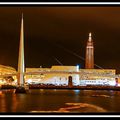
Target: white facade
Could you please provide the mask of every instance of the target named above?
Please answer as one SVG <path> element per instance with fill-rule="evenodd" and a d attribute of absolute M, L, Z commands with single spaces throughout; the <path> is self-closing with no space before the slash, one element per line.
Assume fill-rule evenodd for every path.
<path fill-rule="evenodd" d="M 67 74 L 59 73 L 46 74 L 30 75 L 25 75 L 25 81 L 26 83 L 37 84 L 41 83 L 46 84 L 63 85 L 68 85 L 69 78 L 70 76 L 72 77 L 72 81 L 73 85 L 79 85 L 83 86 L 90 85 L 105 85 L 116 86 L 116 85 L 120 86 L 120 78 L 118 81 L 118 85 L 114 77 L 109 77 L 109 75 L 116 75 L 116 70 L 114 69 L 79 69 L 79 67 L 77 66 L 53 66 L 50 68 L 26 68 L 26 72 L 30 72 L 45 71 L 62 71 L 76 72 L 80 72 L 80 74 L 71 74 L 65 73 Z M 14 68 L 7 66 L 0 65 L 0 74 L 7 74 L 16 73 L 16 70 Z M 15 83 L 17 81 L 16 76 L 13 76 Z M 104 74 L 104 76 L 101 76 L 101 74 Z M 3 82 L 2 77 L 1 79 L 2 81 Z"/>
<path fill-rule="evenodd" d="M 107 79 L 105 80 L 98 79 L 96 80 L 80 80 L 80 84 L 81 86 L 94 85 L 99 85 L 106 86 L 104 85 L 109 86 L 115 86 L 116 85 L 116 81 L 114 79 L 112 80 Z"/>
<path fill-rule="evenodd" d="M 26 76 L 26 83 L 27 81 L 27 80 L 31 79 L 33 81 L 31 82 L 38 83 L 48 84 L 61 85 L 68 85 L 68 81 L 70 76 L 72 77 L 72 81 L 73 85 L 79 85 L 83 86 L 90 85 L 106 85 L 115 86 L 116 84 L 115 78 L 113 78 L 106 76 L 108 77 L 104 76 L 101 76 L 101 74 L 108 75 L 114 75 L 116 74 L 114 69 L 79 69 L 79 67 L 77 66 L 53 66 L 50 68 L 27 68 L 27 71 L 25 72 L 39 71 L 39 70 L 43 71 L 41 70 L 48 71 L 60 71 L 79 72 L 79 70 L 81 74 L 69 74 L 65 73 L 67 74 L 60 73 L 54 74 L 55 73 L 50 74 L 38 75 L 33 75 L 29 76 L 31 75 Z"/>
<path fill-rule="evenodd" d="M 77 74 L 73 74 L 59 73 L 55 74 L 57 73 L 53 73 L 51 74 L 44 74 L 44 78 L 43 76 L 42 80 L 40 80 L 40 75 L 35 75 L 33 76 L 35 77 L 31 76 L 26 76 L 26 83 L 30 78 L 31 77 L 32 77 L 33 82 L 35 79 L 36 79 L 36 82 L 39 81 L 41 83 L 47 84 L 62 85 L 68 85 L 68 81 L 70 76 L 72 77 L 73 85 L 78 85 L 80 84 L 79 75 Z M 45 69 L 44 67 L 43 70 L 56 71 L 62 71 L 66 72 L 64 71 L 74 72 L 78 72 L 79 70 L 78 66 L 52 66 L 52 67 L 48 69 L 48 68 Z M 32 68 L 31 67 L 29 71 L 29 68 L 27 68 L 27 72 L 32 71 Z M 34 69 L 36 68 L 33 69 L 35 71 L 39 70 L 39 68 Z M 38 76 L 39 76 L 38 79 L 35 78 L 38 78 L 36 77 Z M 43 69 L 41 68 L 40 68 L 41 70 Z"/>
<path fill-rule="evenodd" d="M 81 69 L 80 72 L 81 70 L 80 83 L 81 86 L 94 85 L 101 85 L 105 86 L 103 85 L 111 86 L 115 86 L 116 85 L 116 81 L 114 77 L 111 77 L 113 75 L 114 76 L 116 73 L 117 72 L 113 69 Z"/>

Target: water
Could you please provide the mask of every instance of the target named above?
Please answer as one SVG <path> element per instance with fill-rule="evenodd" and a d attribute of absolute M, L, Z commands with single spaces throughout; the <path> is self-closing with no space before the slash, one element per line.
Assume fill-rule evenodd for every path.
<path fill-rule="evenodd" d="M 68 112 L 74 113 L 78 113 L 99 112 L 115 112 L 119 113 L 120 111 L 120 106 L 119 108 L 120 102 L 120 91 L 118 91 L 94 90 L 57 90 L 55 89 L 51 90 L 45 89 L 47 90 L 40 89 L 36 89 L 38 90 L 30 90 L 28 94 L 16 94 L 15 95 L 14 90 L 4 90 L 0 91 L 0 112 L 16 112 L 35 113 L 58 113 L 56 112 L 65 113 L 70 113 Z M 92 95 L 102 95 L 96 97 Z"/>

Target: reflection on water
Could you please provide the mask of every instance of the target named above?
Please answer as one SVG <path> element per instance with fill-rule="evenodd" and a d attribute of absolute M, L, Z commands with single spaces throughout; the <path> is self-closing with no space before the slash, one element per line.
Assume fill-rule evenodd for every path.
<path fill-rule="evenodd" d="M 98 106 L 90 104 L 84 103 L 65 103 L 70 106 L 69 107 L 61 108 L 57 111 L 61 111 L 62 113 L 62 111 L 71 112 L 80 112 L 81 113 L 86 112 L 84 113 L 89 112 L 106 112 L 106 110 Z"/>
<path fill-rule="evenodd" d="M 40 113 L 44 112 L 51 113 L 86 113 L 91 112 L 89 113 L 102 112 L 108 112 L 106 110 L 98 106 L 93 105 L 85 103 L 66 103 L 66 105 L 69 105 L 63 108 L 59 108 L 58 110 L 54 111 L 31 111 L 31 113 L 36 113 L 34 112 Z"/>
<path fill-rule="evenodd" d="M 46 112 L 44 113 L 50 112 L 48 113 L 54 112 L 69 113 L 67 112 L 74 113 L 93 112 L 120 112 L 120 106 L 119 108 L 120 100 L 120 92 L 118 91 L 110 91 L 102 90 L 104 91 L 96 90 L 61 90 L 55 89 L 51 90 L 45 89 L 47 90 L 41 89 L 37 89 L 39 90 L 29 90 L 29 93 L 27 94 L 16 94 L 15 95 L 14 90 L 1 90 L 0 93 L 0 112 Z"/>

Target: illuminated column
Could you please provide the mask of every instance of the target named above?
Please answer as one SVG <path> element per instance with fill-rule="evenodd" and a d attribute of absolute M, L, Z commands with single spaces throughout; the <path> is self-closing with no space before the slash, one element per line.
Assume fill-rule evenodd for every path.
<path fill-rule="evenodd" d="M 86 55 L 85 64 L 85 68 L 88 69 L 94 69 L 94 50 L 93 41 L 91 35 L 91 33 L 89 33 L 89 38 L 87 42 L 86 51 Z"/>
<path fill-rule="evenodd" d="M 18 64 L 18 77 L 17 75 L 18 79 L 18 85 L 20 86 L 24 86 L 24 71 L 25 67 L 24 62 L 24 32 L 23 19 L 23 15 L 22 13 L 21 25 L 20 38 L 19 51 Z"/>
<path fill-rule="evenodd" d="M 80 85 L 80 77 L 79 79 L 80 75 L 78 74 L 76 74 L 75 77 L 75 83 L 74 81 L 75 85 Z M 76 72 L 79 72 L 79 65 L 77 65 L 76 68 Z"/>

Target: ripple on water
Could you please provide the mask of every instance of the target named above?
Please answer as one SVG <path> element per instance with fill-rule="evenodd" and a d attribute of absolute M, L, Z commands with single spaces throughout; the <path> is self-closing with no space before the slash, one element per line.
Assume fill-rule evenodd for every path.
<path fill-rule="evenodd" d="M 92 104 L 84 103 L 66 103 L 64 104 L 68 106 L 61 108 L 60 108 L 56 111 L 30 111 L 36 113 L 36 112 L 45 113 L 94 113 L 99 112 L 97 113 L 102 112 L 106 112 L 108 111 L 98 106 Z"/>
<path fill-rule="evenodd" d="M 106 112 L 108 111 L 103 108 L 92 104 L 84 103 L 67 103 L 65 104 L 69 106 L 67 107 L 58 109 L 60 110 L 58 111 L 64 111 L 68 112 L 66 111 L 71 112 L 80 112 L 80 113 L 84 112 L 88 113 L 86 112 Z"/>

